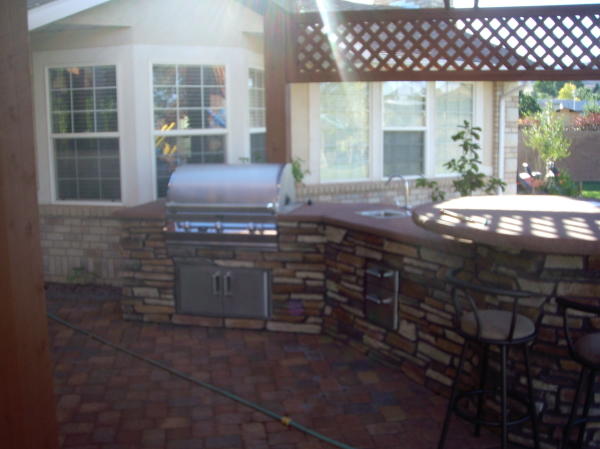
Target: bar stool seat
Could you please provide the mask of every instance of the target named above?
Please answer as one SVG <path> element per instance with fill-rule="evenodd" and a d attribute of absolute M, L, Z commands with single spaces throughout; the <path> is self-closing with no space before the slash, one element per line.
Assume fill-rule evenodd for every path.
<path fill-rule="evenodd" d="M 510 337 L 511 325 L 513 312 L 501 310 L 483 310 L 478 312 L 479 318 L 479 323 L 481 328 L 479 337 L 486 340 L 507 341 Z M 518 340 L 534 336 L 535 332 L 535 325 L 532 320 L 517 313 L 515 321 L 514 338 Z M 464 314 L 461 320 L 461 330 L 470 336 L 477 337 L 478 335 L 477 317 L 472 311 Z"/>
<path fill-rule="evenodd" d="M 528 346 L 536 338 L 536 323 L 530 318 L 518 312 L 519 301 L 528 298 L 539 298 L 538 309 L 547 298 L 542 294 L 495 287 L 459 277 L 460 270 L 455 270 L 446 277 L 452 288 L 451 295 L 454 308 L 454 328 L 465 340 L 452 386 L 451 394 L 437 449 L 443 449 L 448 431 L 451 416 L 455 414 L 475 425 L 475 435 L 479 435 L 481 425 L 501 427 L 501 448 L 506 449 L 508 442 L 508 427 L 530 420 L 532 424 L 534 447 L 539 449 L 539 441 Z M 519 347 L 523 352 L 526 370 L 527 388 L 527 395 L 524 399 L 515 393 L 509 393 L 507 374 L 508 368 L 508 355 L 510 347 Z M 465 391 L 459 391 L 458 387 L 464 364 L 466 349 L 469 344 L 483 347 L 483 355 L 480 365 L 479 387 Z M 486 388 L 488 361 L 491 346 L 497 347 L 500 355 L 499 372 L 500 386 L 492 388 Z M 527 412 L 518 416 L 510 409 L 517 403 L 521 404 Z M 487 414 L 483 411 L 489 404 L 486 399 L 493 398 L 498 407 L 492 406 Z M 474 403 L 476 410 L 471 410 L 460 402 L 465 400 L 470 404 Z M 499 418 L 490 419 L 489 412 Z"/>
<path fill-rule="evenodd" d="M 574 344 L 574 350 L 578 355 L 582 359 L 589 365 L 600 365 L 600 333 L 593 333 L 584 336 L 577 340 Z"/>

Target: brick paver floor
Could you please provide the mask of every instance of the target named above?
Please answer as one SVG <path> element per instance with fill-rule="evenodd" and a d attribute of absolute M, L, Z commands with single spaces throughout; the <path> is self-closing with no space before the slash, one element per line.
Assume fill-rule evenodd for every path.
<path fill-rule="evenodd" d="M 319 336 L 209 328 L 197 328 L 132 322 L 121 320 L 117 301 L 65 300 L 50 300 L 47 309 L 63 318 L 116 343 L 257 403 L 327 436 L 359 449 L 434 449 L 447 401 L 411 381 L 398 371 L 375 362 L 325 336 Z M 136 449 L 157 448 L 180 449 L 313 449 L 334 447 L 224 397 L 195 385 L 111 348 L 50 320 L 49 329 L 53 355 L 62 448 L 81 449 Z M 458 420 L 453 420 L 447 449 L 487 448 L 497 446 L 497 436 L 471 438 L 470 427 Z"/>

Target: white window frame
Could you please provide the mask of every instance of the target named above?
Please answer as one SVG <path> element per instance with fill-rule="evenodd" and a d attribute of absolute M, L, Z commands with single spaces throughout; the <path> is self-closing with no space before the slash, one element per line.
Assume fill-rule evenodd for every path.
<path fill-rule="evenodd" d="M 123 118 L 123 101 L 121 93 L 123 91 L 120 72 L 121 72 L 120 64 L 113 62 L 103 62 L 101 63 L 67 63 L 48 65 L 44 66 L 45 88 L 47 119 L 48 153 L 49 159 L 51 200 L 53 204 L 87 206 L 119 206 L 124 204 L 123 200 L 124 194 L 125 179 L 122 143 Z M 111 66 L 115 67 L 116 86 L 117 94 L 117 132 L 53 133 L 52 121 L 50 71 L 52 69 L 61 69 L 73 67 L 99 67 L 101 66 Z M 82 139 L 85 138 L 117 138 L 119 143 L 119 167 L 120 199 L 112 201 L 83 199 L 79 200 L 70 199 L 66 200 L 58 198 L 58 185 L 56 161 L 56 155 L 54 143 L 54 139 Z"/>
<path fill-rule="evenodd" d="M 148 69 L 150 107 L 149 110 L 149 120 L 151 133 L 150 146 L 152 162 L 152 180 L 153 198 L 158 200 L 157 161 L 155 143 L 157 137 L 176 137 L 199 136 L 220 135 L 224 136 L 225 147 L 224 154 L 224 161 L 228 163 L 230 153 L 229 142 L 231 101 L 230 68 L 228 64 L 218 61 L 179 60 L 175 61 L 151 60 Z M 154 75 L 153 70 L 155 65 L 184 66 L 220 66 L 224 68 L 225 72 L 225 77 L 224 81 L 225 89 L 225 120 L 226 126 L 223 128 L 206 128 L 182 130 L 161 131 L 155 129 L 154 82 Z"/>
<path fill-rule="evenodd" d="M 248 156 L 249 161 L 251 162 L 252 156 L 252 150 L 251 139 L 253 134 L 265 134 L 266 138 L 266 95 L 264 95 L 266 91 L 266 87 L 264 78 L 265 74 L 264 68 L 250 66 L 248 69 L 248 79 L 250 76 L 250 71 L 257 71 L 262 72 L 263 78 L 263 95 L 265 103 L 264 108 L 256 108 L 251 106 L 251 94 L 250 96 L 251 89 L 249 88 L 247 89 L 248 97 L 248 118 L 249 128 L 248 143 L 249 147 Z M 265 113 L 265 126 L 261 127 L 252 127 L 251 112 L 254 110 L 263 110 Z M 265 144 L 266 147 L 266 141 Z"/>
<path fill-rule="evenodd" d="M 371 109 L 369 116 L 369 177 L 345 180 L 322 180 L 320 174 L 320 160 L 322 148 L 321 137 L 320 110 L 320 83 L 311 83 L 309 89 L 309 102 L 310 106 L 309 125 L 309 133 L 310 157 L 309 166 L 310 174 L 306 179 L 307 183 L 315 183 L 328 184 L 373 181 L 381 181 L 385 179 L 383 175 L 383 155 L 384 131 L 424 131 L 424 149 L 423 174 L 407 175 L 406 179 L 417 179 L 423 176 L 429 178 L 446 178 L 455 177 L 456 173 L 435 173 L 436 158 L 435 147 L 435 82 L 429 81 L 426 88 L 426 123 L 424 127 L 384 127 L 383 116 L 384 107 L 382 95 L 382 82 L 368 82 L 369 105 Z M 473 86 L 473 116 L 472 125 L 481 127 L 483 122 L 483 83 L 463 81 Z M 482 168 L 483 173 L 491 172 L 490 165 L 483 163 Z M 485 142 L 484 129 L 481 134 L 481 142 Z M 483 161 L 483 148 L 480 152 L 480 157 Z"/>

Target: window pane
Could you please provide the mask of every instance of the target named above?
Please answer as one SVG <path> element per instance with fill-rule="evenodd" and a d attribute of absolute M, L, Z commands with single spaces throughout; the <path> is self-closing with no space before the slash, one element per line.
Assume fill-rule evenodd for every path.
<path fill-rule="evenodd" d="M 384 127 L 400 127 L 425 126 L 426 86 L 426 82 L 385 82 L 383 86 L 384 118 Z"/>
<path fill-rule="evenodd" d="M 116 70 L 114 66 L 97 66 L 94 68 L 95 82 L 95 87 L 111 87 L 116 86 Z"/>
<path fill-rule="evenodd" d="M 153 76 L 155 85 L 175 85 L 175 76 L 176 70 L 175 66 L 171 65 L 153 65 Z"/>
<path fill-rule="evenodd" d="M 211 136 L 189 136 L 167 137 L 156 137 L 155 142 L 157 177 L 157 193 L 159 197 L 165 197 L 167 186 L 170 175 L 177 166 L 187 162 L 194 163 L 221 163 L 225 162 L 225 136 L 221 135 Z"/>
<path fill-rule="evenodd" d="M 84 89 L 82 90 L 77 90 L 73 91 L 73 110 L 84 111 L 89 111 L 94 110 L 94 104 L 93 89 Z"/>
<path fill-rule="evenodd" d="M 202 88 L 187 88 L 179 88 L 179 106 L 183 108 L 184 107 L 202 107 Z"/>
<path fill-rule="evenodd" d="M 189 85 L 198 86 L 202 85 L 201 70 L 201 66 L 180 65 L 178 68 L 178 73 L 179 75 L 178 80 L 181 85 Z"/>
<path fill-rule="evenodd" d="M 117 114 L 116 112 L 96 112 L 96 126 L 98 132 L 114 132 L 118 131 Z"/>
<path fill-rule="evenodd" d="M 79 133 L 90 132 L 95 132 L 94 112 L 80 112 L 73 114 L 73 132 Z"/>
<path fill-rule="evenodd" d="M 72 116 L 70 112 L 66 113 L 52 113 L 52 133 L 68 133 L 72 132 Z"/>
<path fill-rule="evenodd" d="M 50 85 L 51 89 L 66 89 L 70 88 L 70 75 L 66 68 L 58 68 L 49 70 L 50 76 Z"/>
<path fill-rule="evenodd" d="M 265 115 L 265 106 L 263 78 L 262 71 L 257 69 L 249 69 L 249 84 L 250 128 L 264 128 L 266 124 Z"/>
<path fill-rule="evenodd" d="M 66 91 L 55 91 L 51 93 L 51 109 L 54 111 L 71 111 L 71 102 L 70 91 Z"/>
<path fill-rule="evenodd" d="M 171 108 L 177 106 L 177 96 L 175 88 L 167 87 L 161 87 L 159 88 L 154 88 L 154 106 L 158 108 Z"/>
<path fill-rule="evenodd" d="M 435 90 L 436 92 L 436 109 L 435 114 L 436 118 L 435 135 L 435 161 L 436 173 L 446 173 L 449 171 L 442 166 L 447 161 L 460 155 L 462 150 L 457 143 L 452 141 L 451 136 L 455 134 L 459 131 L 458 126 L 462 124 L 464 120 L 473 121 L 473 85 L 469 83 L 453 82 L 436 82 Z"/>
<path fill-rule="evenodd" d="M 226 128 L 226 123 L 225 110 L 223 109 L 210 109 L 205 111 L 205 119 L 204 128 Z"/>
<path fill-rule="evenodd" d="M 260 163 L 267 162 L 266 153 L 265 137 L 265 133 L 252 133 L 250 137 L 251 157 L 251 162 L 256 163 Z"/>
<path fill-rule="evenodd" d="M 74 67 L 67 69 L 70 72 L 72 81 L 72 88 L 93 88 L 93 68 L 89 67 Z"/>
<path fill-rule="evenodd" d="M 112 88 L 108 89 L 104 88 L 95 90 L 96 109 L 106 110 L 107 109 L 117 110 L 117 94 L 116 89 Z"/>
<path fill-rule="evenodd" d="M 384 176 L 388 177 L 396 175 L 421 175 L 424 170 L 424 162 L 423 158 L 424 152 L 424 132 L 418 131 L 414 132 L 410 131 L 386 131 L 384 134 Z"/>
<path fill-rule="evenodd" d="M 220 86 L 224 86 L 225 74 L 225 70 L 223 66 L 203 66 L 203 85 Z"/>
<path fill-rule="evenodd" d="M 177 110 L 160 110 L 154 112 L 155 122 L 155 129 L 164 131 L 173 129 L 177 129 Z"/>
<path fill-rule="evenodd" d="M 80 139 L 58 139 L 54 140 L 58 194 L 58 198 L 62 200 L 120 200 L 120 176 L 118 142 L 117 138 L 102 139 L 92 138 L 82 138 Z"/>
<path fill-rule="evenodd" d="M 225 93 L 223 88 L 204 88 L 204 106 L 209 107 L 225 107 Z"/>
<path fill-rule="evenodd" d="M 320 108 L 322 152 L 320 165 L 321 179 L 325 181 L 360 179 L 368 177 L 369 123 L 368 94 L 368 83 L 324 83 L 320 85 L 321 93 L 321 104 Z"/>

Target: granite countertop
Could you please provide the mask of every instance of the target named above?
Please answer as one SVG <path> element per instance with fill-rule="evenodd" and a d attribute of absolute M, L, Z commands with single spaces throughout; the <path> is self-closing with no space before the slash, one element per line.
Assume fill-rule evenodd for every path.
<path fill-rule="evenodd" d="M 448 239 L 436 233 L 428 231 L 415 224 L 409 215 L 398 217 L 379 218 L 360 215 L 359 211 L 374 210 L 396 210 L 400 211 L 404 209 L 394 205 L 381 203 L 324 203 L 305 204 L 286 214 L 278 217 L 280 221 L 308 221 L 319 222 L 375 235 L 409 244 L 424 246 L 452 252 L 464 250 L 464 243 L 459 242 L 455 239 Z"/>
<path fill-rule="evenodd" d="M 600 204 L 596 202 L 577 200 L 567 197 L 543 195 L 502 195 L 500 196 L 479 196 L 458 198 L 440 203 L 423 205 L 415 208 L 413 219 L 419 226 L 442 235 L 447 235 L 497 247 L 553 254 L 594 255 L 600 254 Z"/>
<path fill-rule="evenodd" d="M 374 203 L 315 203 L 311 204 L 303 204 L 291 211 L 277 217 L 279 221 L 309 221 L 323 223 L 372 234 L 410 244 L 419 245 L 450 251 L 460 251 L 463 246 L 454 240 L 446 239 L 436 233 L 428 231 L 416 225 L 409 215 L 390 218 L 378 218 L 361 215 L 357 212 L 368 210 L 399 210 L 403 209 L 390 204 Z M 162 199 L 137 206 L 122 209 L 114 213 L 113 216 L 120 219 L 135 220 L 165 220 L 165 200 Z"/>

